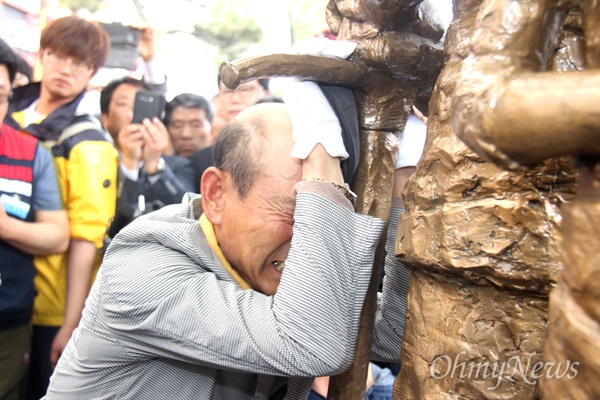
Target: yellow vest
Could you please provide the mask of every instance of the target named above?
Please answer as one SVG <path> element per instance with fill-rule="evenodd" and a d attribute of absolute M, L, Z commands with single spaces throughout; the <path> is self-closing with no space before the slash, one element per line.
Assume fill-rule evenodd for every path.
<path fill-rule="evenodd" d="M 94 279 L 101 262 L 106 230 L 115 213 L 118 159 L 118 153 L 111 143 L 101 140 L 88 140 L 75 134 L 69 141 L 57 145 L 52 149 L 63 203 L 68 213 L 71 239 L 85 240 L 94 243 L 98 251 L 93 275 Z M 64 319 L 66 300 L 66 279 L 67 253 L 36 257 L 34 261 L 37 271 L 35 282 L 37 293 L 34 305 L 33 324 L 44 326 L 62 326 Z"/>

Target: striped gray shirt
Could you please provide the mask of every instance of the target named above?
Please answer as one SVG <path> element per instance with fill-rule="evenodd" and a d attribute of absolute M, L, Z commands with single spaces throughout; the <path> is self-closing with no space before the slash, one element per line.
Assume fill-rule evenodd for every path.
<path fill-rule="evenodd" d="M 113 240 L 86 303 L 82 318 L 54 372 L 46 399 L 268 399 L 279 389 L 287 385 L 286 399 L 306 399 L 313 377 L 337 374 L 351 365 L 361 308 L 368 285 L 375 248 L 384 226 L 383 221 L 351 212 L 333 201 L 300 189 L 298 193 L 291 249 L 275 296 L 267 296 L 253 290 L 243 290 L 234 282 L 210 248 L 197 220 L 201 211 L 199 198 L 187 204 L 169 206 L 134 221 Z M 390 338 L 377 337 L 383 343 L 394 344 L 388 358 L 399 359 L 398 329 L 392 329 Z M 397 307 L 398 302 L 390 295 L 389 308 Z M 377 355 L 385 358 L 386 351 Z"/>

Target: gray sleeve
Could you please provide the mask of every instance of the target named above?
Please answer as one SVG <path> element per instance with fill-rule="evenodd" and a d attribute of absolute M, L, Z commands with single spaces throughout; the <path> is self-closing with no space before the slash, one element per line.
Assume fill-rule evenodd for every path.
<path fill-rule="evenodd" d="M 53 159 L 49 151 L 38 143 L 36 150 L 33 167 L 33 197 L 32 201 L 34 210 L 54 211 L 63 209 L 57 177 Z"/>
<path fill-rule="evenodd" d="M 401 349 L 405 329 L 408 293 L 410 285 L 411 272 L 394 256 L 397 226 L 400 217 L 405 209 L 393 206 L 391 210 L 386 243 L 385 275 L 383 282 L 383 289 L 378 302 L 375 320 L 372 351 L 372 360 L 400 361 Z"/>
<path fill-rule="evenodd" d="M 112 336 L 133 354 L 145 357 L 158 354 L 195 364 L 253 373 L 286 376 L 322 376 L 340 372 L 351 365 L 362 306 L 370 279 L 374 253 L 384 226 L 381 220 L 351 212 L 329 200 L 309 192 L 304 192 L 297 195 L 291 247 L 277 292 L 274 296 L 266 296 L 253 290 L 242 291 L 235 283 L 218 279 L 216 273 L 200 272 L 199 266 L 212 266 L 214 256 L 200 236 L 198 223 L 170 228 L 178 219 L 155 220 L 174 209 L 169 206 L 141 218 L 119 233 L 107 251 L 97 282 L 103 293 L 103 311 Z M 197 262 L 185 258 L 189 256 L 199 258 Z"/>

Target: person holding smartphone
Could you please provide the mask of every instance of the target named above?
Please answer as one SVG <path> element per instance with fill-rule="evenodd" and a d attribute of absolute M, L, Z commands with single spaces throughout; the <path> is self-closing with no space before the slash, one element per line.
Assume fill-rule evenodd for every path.
<path fill-rule="evenodd" d="M 113 237 L 120 229 L 131 221 L 138 215 L 160 208 L 165 205 L 181 202 L 185 192 L 197 192 L 194 182 L 194 174 L 191 163 L 188 159 L 177 155 L 169 156 L 165 154 L 170 145 L 168 131 L 160 119 L 164 106 L 162 94 L 149 92 L 149 86 L 144 82 L 133 78 L 125 77 L 111 82 L 101 92 L 100 103 L 102 123 L 112 138 L 120 154 L 118 191 L 116 216 L 109 230 L 109 237 Z"/>

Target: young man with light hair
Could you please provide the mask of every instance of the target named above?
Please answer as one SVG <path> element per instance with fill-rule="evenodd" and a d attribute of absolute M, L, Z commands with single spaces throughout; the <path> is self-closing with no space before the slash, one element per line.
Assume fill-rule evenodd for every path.
<path fill-rule="evenodd" d="M 31 370 L 28 397 L 38 399 L 45 393 L 53 367 L 79 321 L 86 297 L 100 261 L 106 230 L 115 210 L 118 154 L 115 148 L 106 140 L 99 121 L 77 109 L 90 80 L 106 60 L 110 47 L 108 35 L 99 25 L 74 16 L 52 20 L 41 33 L 39 55 L 43 73 L 42 81 L 16 88 L 5 121 L 10 126 L 34 136 L 51 149 L 57 169 L 62 199 L 68 212 L 70 231 L 69 249 L 64 253 L 45 257 L 36 263 L 38 273 L 35 280 L 37 294 L 34 307 Z"/>

